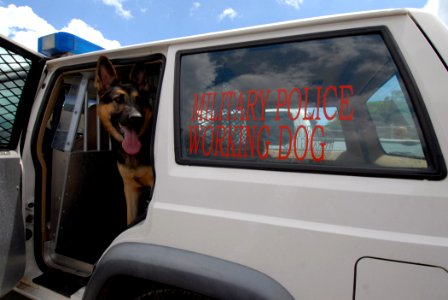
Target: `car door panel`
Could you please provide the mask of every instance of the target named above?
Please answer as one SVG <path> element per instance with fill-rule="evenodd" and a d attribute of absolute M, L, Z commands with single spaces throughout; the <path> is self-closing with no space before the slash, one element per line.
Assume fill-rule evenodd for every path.
<path fill-rule="evenodd" d="M 28 121 L 31 108 L 34 101 L 34 97 L 44 65 L 45 59 L 39 55 L 23 48 L 19 45 L 4 38 L 0 38 L 0 297 L 12 289 L 23 275 L 25 268 L 25 235 L 21 196 L 21 159 L 19 142 L 24 137 L 23 133 Z"/>
<path fill-rule="evenodd" d="M 24 228 L 21 199 L 20 190 L 20 186 L 16 183 L 20 183 L 21 172 L 19 155 L 13 151 L 2 151 L 0 155 L 0 182 L 0 211 L 0 242 L 0 296 L 2 296 L 15 286 L 17 282 L 23 275 L 25 267 Z"/>

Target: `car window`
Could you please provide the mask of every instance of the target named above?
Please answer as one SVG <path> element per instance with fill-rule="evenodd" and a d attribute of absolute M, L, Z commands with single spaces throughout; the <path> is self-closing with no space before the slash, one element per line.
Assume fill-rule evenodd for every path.
<path fill-rule="evenodd" d="M 431 169 L 424 139 L 408 90 L 395 60 L 381 32 L 345 35 L 293 41 L 284 41 L 262 45 L 252 45 L 205 51 L 189 51 L 178 54 L 180 66 L 178 74 L 178 123 L 177 158 L 179 163 L 296 170 L 318 170 L 356 172 L 375 170 L 376 174 L 390 170 L 409 172 L 419 172 Z"/>
<path fill-rule="evenodd" d="M 10 144 L 17 110 L 27 76 L 30 71 L 32 62 L 28 59 L 7 49 L 0 47 L 0 146 L 7 146 Z"/>
<path fill-rule="evenodd" d="M 401 88 L 397 77 L 395 75 L 380 87 L 374 95 L 370 97 L 367 103 L 367 107 L 372 120 L 375 125 L 379 140 L 385 154 L 396 159 L 389 159 L 389 164 L 395 163 L 398 167 L 401 158 L 414 158 L 415 164 L 420 164 L 420 166 L 425 167 L 423 148 L 418 135 L 418 129 L 415 124 L 415 113 L 407 102 L 406 97 Z"/>

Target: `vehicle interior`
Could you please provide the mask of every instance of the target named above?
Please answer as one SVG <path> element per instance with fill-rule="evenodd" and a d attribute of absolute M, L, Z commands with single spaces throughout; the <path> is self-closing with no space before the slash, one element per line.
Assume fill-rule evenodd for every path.
<path fill-rule="evenodd" d="M 48 104 L 43 116 L 36 144 L 39 174 L 41 194 L 40 203 L 36 202 L 35 254 L 40 255 L 45 265 L 44 269 L 48 271 L 33 281 L 68 295 L 84 284 L 91 273 L 96 262 L 114 239 L 127 228 L 126 221 L 126 206 L 124 196 L 122 179 L 117 169 L 116 158 L 111 148 L 110 138 L 97 117 L 97 108 L 99 101 L 94 83 L 95 79 L 95 64 L 89 68 L 62 71 L 53 82 L 52 92 L 48 97 Z M 151 99 L 153 110 L 157 108 L 158 87 L 164 61 L 158 56 L 145 59 L 144 64 L 149 81 L 152 87 Z M 137 61 L 114 62 L 118 76 L 124 82 L 128 79 L 131 68 Z M 139 214 L 132 226 L 145 218 L 147 206 L 151 198 L 151 190 L 145 190 L 140 197 Z M 72 277 L 63 281 L 56 279 L 61 277 L 61 273 L 53 270 L 66 272 L 65 277 Z M 149 130 L 154 130 L 154 122 Z"/>

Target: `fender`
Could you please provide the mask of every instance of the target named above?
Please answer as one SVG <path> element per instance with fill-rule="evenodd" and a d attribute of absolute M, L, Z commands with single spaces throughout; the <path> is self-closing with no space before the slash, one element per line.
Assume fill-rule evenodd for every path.
<path fill-rule="evenodd" d="M 188 251 L 157 245 L 137 243 L 122 243 L 114 246 L 107 251 L 95 267 L 94 271 L 85 291 L 83 300 L 95 300 L 108 279 L 121 275 L 131 276 L 168 285 L 182 289 L 186 289 L 215 298 L 222 299 L 294 299 L 288 291 L 275 280 L 260 272 L 242 265 L 205 255 Z"/>

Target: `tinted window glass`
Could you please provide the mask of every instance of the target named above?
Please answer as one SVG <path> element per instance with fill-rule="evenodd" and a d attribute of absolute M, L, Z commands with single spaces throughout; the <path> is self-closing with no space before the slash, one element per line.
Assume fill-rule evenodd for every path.
<path fill-rule="evenodd" d="M 395 75 L 382 86 L 378 90 L 367 102 L 367 106 L 371 117 L 376 127 L 380 143 L 385 153 L 394 156 L 403 157 L 416 158 L 415 163 L 425 168 L 427 163 L 423 160 L 424 156 L 423 149 L 419 139 L 418 133 L 419 129 L 415 125 L 415 113 L 407 103 L 405 94 L 403 92 Z M 395 159 L 398 167 L 399 159 Z"/>
<path fill-rule="evenodd" d="M 402 78 L 381 34 L 368 34 L 279 43 L 197 53 L 185 53 L 180 55 L 179 92 L 180 133 L 178 147 L 179 160 L 191 163 L 238 164 L 290 169 L 317 168 L 332 169 L 344 167 L 354 170 L 393 168 L 424 170 L 428 168 L 424 140 L 407 91 Z"/>

